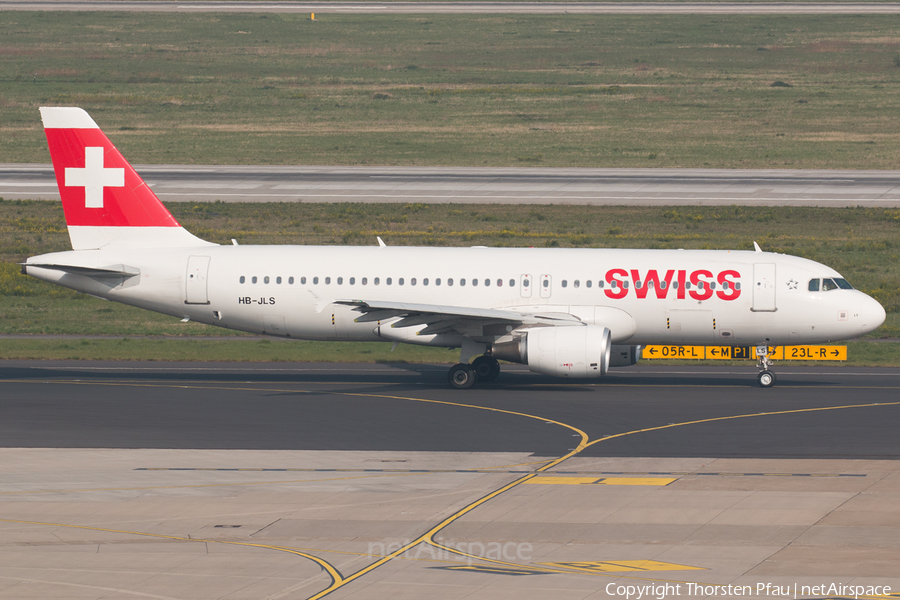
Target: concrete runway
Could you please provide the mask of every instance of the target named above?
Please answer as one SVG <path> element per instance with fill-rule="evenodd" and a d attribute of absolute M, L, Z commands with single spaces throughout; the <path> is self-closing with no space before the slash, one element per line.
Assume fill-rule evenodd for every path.
<path fill-rule="evenodd" d="M 368 0 L 361 2 L 192 2 L 50 1 L 39 0 L 22 2 L 0 1 L 0 10 L 55 11 L 196 12 L 310 13 L 408 14 L 744 14 L 900 14 L 900 3 L 854 3 L 780 2 L 759 3 L 729 2 L 611 2 L 607 3 L 587 2 L 372 2 Z"/>
<path fill-rule="evenodd" d="M 900 171 L 645 169 L 395 167 L 327 167 L 140 165 L 135 168 L 164 202 L 224 201 L 229 202 L 317 202 L 526 204 L 613 205 L 651 206 L 655 205 L 850 206 L 900 207 Z M 51 166 L 30 164 L 0 164 L 0 197 L 10 199 L 59 198 Z"/>
<path fill-rule="evenodd" d="M 664 597 L 726 595 L 783 596 L 828 597 L 892 598 L 900 586 L 900 454 L 895 425 L 900 419 L 900 369 L 781 367 L 775 389 L 756 388 L 753 368 L 640 366 L 618 370 L 601 382 L 559 382 L 509 366 L 495 383 L 463 392 L 446 389 L 443 365 L 128 363 L 5 361 L 0 362 L 0 597 L 306 598 L 569 599 L 624 597 L 628 585 L 670 586 Z"/>

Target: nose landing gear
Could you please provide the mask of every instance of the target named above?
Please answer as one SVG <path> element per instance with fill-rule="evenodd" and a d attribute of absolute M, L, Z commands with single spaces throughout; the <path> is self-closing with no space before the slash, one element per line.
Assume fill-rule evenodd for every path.
<path fill-rule="evenodd" d="M 765 388 L 772 387 L 776 381 L 776 377 L 774 372 L 770 370 L 772 362 L 768 357 L 768 347 L 763 345 L 756 347 L 756 350 L 758 361 L 757 366 L 760 372 L 759 373 L 757 379 L 759 386 Z"/>

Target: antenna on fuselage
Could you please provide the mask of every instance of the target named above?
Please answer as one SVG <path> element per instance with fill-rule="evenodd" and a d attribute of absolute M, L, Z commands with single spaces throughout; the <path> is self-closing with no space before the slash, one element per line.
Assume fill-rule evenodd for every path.
<path fill-rule="evenodd" d="M 762 252 L 761 248 L 760 247 L 756 241 L 753 242 L 753 243 L 755 251 L 758 252 Z"/>

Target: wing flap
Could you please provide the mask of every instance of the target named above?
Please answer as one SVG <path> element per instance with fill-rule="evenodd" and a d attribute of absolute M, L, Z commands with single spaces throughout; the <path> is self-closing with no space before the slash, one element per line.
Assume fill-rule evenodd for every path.
<path fill-rule="evenodd" d="M 544 324 L 557 325 L 582 325 L 582 321 L 573 315 L 565 313 L 548 313 L 540 314 L 519 312 L 512 310 L 437 305 L 384 301 L 346 300 L 336 300 L 334 304 L 353 307 L 354 311 L 362 313 L 355 322 L 384 321 L 393 318 L 401 317 L 391 326 L 397 328 L 426 325 L 426 329 L 419 333 L 437 333 L 452 329 L 458 325 L 462 326 L 466 322 L 477 322 L 481 324 L 504 323 L 515 326 Z"/>

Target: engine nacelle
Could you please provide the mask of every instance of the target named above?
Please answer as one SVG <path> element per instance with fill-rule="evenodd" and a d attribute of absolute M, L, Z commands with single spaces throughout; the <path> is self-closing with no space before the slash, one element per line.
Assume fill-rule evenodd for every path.
<path fill-rule="evenodd" d="M 613 345 L 611 350 L 610 367 L 617 367 L 630 366 L 635 364 L 642 358 L 642 346 L 638 345 Z"/>
<path fill-rule="evenodd" d="M 610 363 L 611 337 L 609 328 L 593 325 L 581 326 L 540 327 L 528 330 L 525 334 L 512 341 L 493 344 L 490 353 L 494 358 L 527 365 L 532 371 L 552 376 L 582 378 L 596 378 L 606 374 Z"/>

